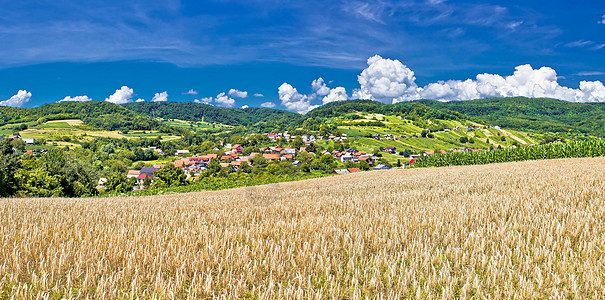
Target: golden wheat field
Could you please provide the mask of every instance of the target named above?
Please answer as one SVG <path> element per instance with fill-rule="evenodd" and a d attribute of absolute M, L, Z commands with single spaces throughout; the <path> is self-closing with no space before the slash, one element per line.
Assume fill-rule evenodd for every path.
<path fill-rule="evenodd" d="M 176 298 L 296 298 L 300 299 L 413 298 L 582 298 L 605 299 L 605 158 L 593 158 L 509 163 L 479 166 L 365 172 L 319 179 L 221 191 L 136 198 L 74 199 L 0 199 L 0 289 L 2 298 Z"/>

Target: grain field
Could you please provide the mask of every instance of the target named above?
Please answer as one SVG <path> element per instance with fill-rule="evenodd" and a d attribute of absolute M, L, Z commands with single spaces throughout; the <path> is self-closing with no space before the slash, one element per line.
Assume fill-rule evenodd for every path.
<path fill-rule="evenodd" d="M 524 162 L 474 166 L 365 172 L 303 181 L 219 191 L 134 198 L 67 199 L 0 199 L 0 298 L 103 298 L 107 299 L 160 298 L 164 299 L 237 298 L 351 299 L 366 298 L 499 298 L 577 298 L 605 299 L 605 157 Z"/>

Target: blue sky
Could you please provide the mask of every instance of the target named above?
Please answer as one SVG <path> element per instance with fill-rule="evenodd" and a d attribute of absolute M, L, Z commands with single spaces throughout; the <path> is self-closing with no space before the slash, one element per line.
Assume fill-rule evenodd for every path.
<path fill-rule="evenodd" d="M 167 92 L 169 101 L 205 101 L 215 105 L 240 107 L 244 105 L 255 106 L 270 102 L 278 108 L 303 112 L 316 105 L 359 95 L 386 102 L 406 101 L 420 96 L 446 100 L 460 100 L 464 97 L 518 94 L 531 96 L 554 95 L 573 101 L 605 101 L 605 93 L 596 82 L 605 82 L 605 1 L 449 1 L 443 0 L 409 1 L 148 1 L 10 1 L 0 0 L 0 40 L 0 101 L 8 99 L 22 90 L 29 101 L 22 103 L 22 107 L 32 107 L 61 100 L 67 96 L 84 96 L 103 101 L 123 86 L 133 89 L 125 101 L 140 99 L 151 101 L 156 93 Z M 531 86 L 540 85 L 538 92 L 510 77 L 505 87 L 484 92 L 482 86 L 504 82 L 498 79 L 480 80 L 476 74 L 499 74 L 504 78 L 513 74 L 517 67 L 529 63 L 533 68 L 518 71 L 532 77 Z M 311 83 L 321 77 L 328 87 L 322 91 L 312 87 Z M 232 89 L 248 92 L 246 98 L 227 94 Z M 366 73 L 367 84 L 362 84 L 359 77 L 363 70 L 370 69 Z M 221 92 L 234 101 L 216 101 Z M 552 87 L 551 70 L 556 71 L 556 87 Z M 326 98 L 332 90 L 339 87 L 344 90 L 334 91 L 335 97 Z M 414 80 L 404 78 L 408 71 L 413 71 Z M 428 86 L 448 79 L 459 81 Z M 374 67 L 367 60 L 377 54 L 381 59 L 373 59 Z M 580 92 L 580 81 L 590 82 Z M 385 81 L 396 88 L 380 86 Z M 198 94 L 183 94 L 191 89 Z"/>

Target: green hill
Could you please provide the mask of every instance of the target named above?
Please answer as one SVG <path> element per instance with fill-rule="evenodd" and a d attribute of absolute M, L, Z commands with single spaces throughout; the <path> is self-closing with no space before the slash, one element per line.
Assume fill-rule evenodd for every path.
<path fill-rule="evenodd" d="M 91 127 L 109 130 L 120 130 L 124 129 L 139 130 L 150 130 L 158 127 L 159 123 L 154 120 L 136 113 L 122 106 L 104 101 L 90 101 L 86 102 L 65 102 L 48 104 L 35 108 L 19 108 L 0 106 L 0 126 L 7 124 L 28 123 L 34 122 L 40 124 L 52 120 L 80 119 L 87 125 Z"/>
<path fill-rule="evenodd" d="M 246 126 L 251 126 L 261 122 L 284 122 L 289 123 L 297 121 L 301 119 L 301 115 L 291 112 L 266 108 L 254 108 L 252 107 L 243 109 L 237 108 L 229 108 L 217 107 L 209 105 L 187 102 L 143 102 L 139 103 L 129 103 L 124 105 L 124 107 L 136 113 L 155 118 L 174 119 L 189 121 L 200 121 L 203 119 L 205 122 L 218 123 L 235 126 L 241 125 Z"/>
<path fill-rule="evenodd" d="M 494 98 L 464 101 L 441 102 L 428 100 L 416 101 L 433 108 L 452 110 L 487 122 L 496 125 L 526 131 L 542 132 L 577 133 L 594 136 L 605 137 L 605 103 L 576 103 L 546 98 L 535 98 L 515 97 L 513 98 Z"/>

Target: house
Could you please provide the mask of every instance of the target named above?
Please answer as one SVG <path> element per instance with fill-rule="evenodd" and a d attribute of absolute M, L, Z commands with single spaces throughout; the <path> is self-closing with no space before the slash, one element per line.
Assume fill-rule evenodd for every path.
<path fill-rule="evenodd" d="M 350 154 L 352 153 L 347 153 L 343 155 L 340 158 L 341 162 L 345 163 L 348 162 L 352 162 L 354 160 L 353 155 Z"/>
<path fill-rule="evenodd" d="M 8 139 L 11 140 L 17 139 L 21 139 L 20 135 L 16 134 L 18 135 L 12 135 L 8 136 Z"/>
<path fill-rule="evenodd" d="M 231 149 L 233 153 L 242 154 L 243 152 L 243 148 L 240 144 L 236 144 L 231 147 Z"/>
<path fill-rule="evenodd" d="M 145 180 L 147 179 L 151 179 L 153 177 L 149 175 L 144 173 L 142 173 L 136 177 L 138 186 L 139 185 L 144 185 Z"/>
<path fill-rule="evenodd" d="M 349 168 L 347 169 L 349 173 L 361 172 L 362 171 L 358 168 Z"/>
<path fill-rule="evenodd" d="M 265 153 L 267 154 L 263 154 L 263 157 L 268 161 L 276 161 L 280 159 L 280 154 L 276 153 L 278 154 Z"/>
<path fill-rule="evenodd" d="M 286 147 L 283 151 L 286 153 L 284 154 L 288 154 L 295 155 L 296 153 L 296 148 L 288 147 L 287 149 Z"/>
<path fill-rule="evenodd" d="M 281 158 L 280 156 L 280 160 L 291 160 L 293 159 L 293 155 L 291 154 L 287 154 L 283 155 Z"/>
<path fill-rule="evenodd" d="M 186 149 L 184 150 L 176 150 L 175 155 L 176 156 L 182 155 L 184 154 L 188 154 L 190 153 L 188 149 L 187 151 Z"/>
<path fill-rule="evenodd" d="M 345 174 L 349 173 L 348 169 L 336 169 L 331 173 L 336 174 Z"/>
<path fill-rule="evenodd" d="M 35 143 L 35 139 L 31 138 L 30 138 L 23 139 L 24 142 L 29 145 L 33 145 Z"/>
<path fill-rule="evenodd" d="M 385 146 L 384 151 L 392 154 L 395 154 L 397 150 L 396 147 L 386 147 Z"/>
<path fill-rule="evenodd" d="M 156 171 L 160 168 L 148 167 L 144 167 L 140 169 L 140 174 L 145 174 L 151 177 L 153 177 L 155 172 Z"/>
<path fill-rule="evenodd" d="M 386 170 L 390 169 L 389 167 L 383 164 L 380 164 L 376 166 L 372 169 L 377 170 Z"/>
<path fill-rule="evenodd" d="M 141 173 L 141 171 L 139 170 L 129 170 L 127 176 L 127 178 L 134 178 L 138 177 Z"/>
<path fill-rule="evenodd" d="M 97 190 L 102 190 L 106 188 L 105 185 L 106 181 L 107 183 L 107 178 L 99 178 L 98 185 L 96 187 Z"/>

